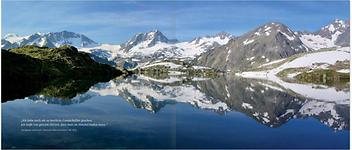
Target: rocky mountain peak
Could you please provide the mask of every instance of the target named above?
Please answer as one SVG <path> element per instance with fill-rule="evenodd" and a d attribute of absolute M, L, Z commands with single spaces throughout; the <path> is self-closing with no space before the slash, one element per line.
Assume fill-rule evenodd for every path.
<path fill-rule="evenodd" d="M 334 23 L 337 23 L 343 25 L 349 24 L 349 21 L 347 20 L 335 19 Z"/>
<path fill-rule="evenodd" d="M 336 19 L 329 24 L 323 27 L 319 30 L 315 32 L 301 32 L 297 34 L 301 37 L 300 38 L 305 44 L 313 49 L 317 50 L 322 48 L 326 48 L 342 46 L 349 46 L 350 40 L 350 25 L 349 20 L 344 20 Z"/>
<path fill-rule="evenodd" d="M 214 35 L 213 37 L 220 37 L 220 39 L 231 38 L 234 36 L 226 32 L 222 31 L 223 32 L 220 32 Z"/>
<path fill-rule="evenodd" d="M 202 37 L 197 37 L 190 41 L 189 42 L 189 43 L 196 44 L 203 44 L 207 43 L 212 45 L 213 43 L 217 43 L 217 45 L 221 45 L 226 44 L 229 40 L 233 38 L 233 35 L 230 34 L 226 32 L 220 32 L 214 35 L 210 35 Z"/>
<path fill-rule="evenodd" d="M 298 45 L 302 45 L 302 44 L 297 34 L 293 31 L 287 26 L 281 23 L 275 22 L 270 22 L 259 27 L 252 31 L 247 33 L 238 39 L 243 40 L 243 45 L 247 45 L 253 42 L 266 43 L 274 42 L 285 43 L 289 45 L 288 49 L 293 49 L 297 51 L 303 51 L 301 50 L 307 51 L 308 49 L 304 47 Z M 280 44 L 279 43 L 280 47 L 284 45 Z M 300 47 L 295 47 L 298 46 Z"/>
<path fill-rule="evenodd" d="M 335 21 L 321 28 L 321 30 L 327 30 L 331 32 L 335 32 L 337 30 L 343 29 L 349 27 L 349 22 L 347 21 L 336 19 L 337 20 L 333 20 Z"/>
<path fill-rule="evenodd" d="M 310 49 L 304 45 L 297 35 L 290 29 L 286 25 L 279 23 L 275 22 L 271 22 L 261 26 L 241 36 L 237 37 L 226 44 L 213 50 L 203 54 L 199 57 L 198 62 L 201 65 L 207 66 L 225 71 L 228 70 L 239 70 L 255 66 L 275 60 L 283 58 L 299 53 L 309 51 Z"/>
<path fill-rule="evenodd" d="M 128 51 L 132 48 L 136 46 L 138 46 L 138 48 L 146 48 L 151 47 L 158 43 L 171 43 L 175 41 L 175 40 L 170 41 L 162 32 L 156 29 L 155 29 L 145 33 L 139 33 L 135 35 L 125 43 L 121 45 L 123 46 L 122 47 L 123 51 L 127 52 Z"/>
<path fill-rule="evenodd" d="M 315 34 L 319 35 L 323 37 L 331 39 L 334 38 L 334 33 L 337 36 L 349 30 L 350 26 L 349 21 L 347 21 L 336 19 L 331 23 L 323 27 L 318 31 Z"/>
<path fill-rule="evenodd" d="M 64 30 L 65 31 L 57 32 L 50 32 L 47 34 L 50 38 L 50 36 L 54 36 L 67 37 L 65 38 L 70 37 L 80 37 L 80 34 L 79 34 L 72 32 L 71 32 Z M 40 33 L 39 35 L 41 35 Z"/>
<path fill-rule="evenodd" d="M 147 37 L 146 35 L 147 39 L 145 40 L 149 40 L 157 42 L 163 42 L 167 43 L 169 41 L 167 37 L 164 35 L 163 34 L 163 33 L 158 30 L 154 29 L 156 30 L 153 30 L 147 33 Z"/>
<path fill-rule="evenodd" d="M 290 39 L 295 38 L 294 32 L 285 25 L 281 23 L 275 22 L 270 22 L 255 29 L 255 32 L 250 32 L 250 34 L 253 34 L 257 36 L 275 36 L 279 33 L 286 35 L 289 35 L 293 37 L 289 37 Z"/>

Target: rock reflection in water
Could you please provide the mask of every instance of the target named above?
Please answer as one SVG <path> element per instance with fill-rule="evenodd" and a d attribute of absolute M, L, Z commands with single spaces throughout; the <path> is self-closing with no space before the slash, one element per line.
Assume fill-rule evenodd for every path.
<path fill-rule="evenodd" d="M 136 108 L 145 109 L 153 113 L 156 113 L 167 105 L 172 105 L 178 103 L 187 103 L 199 109 L 213 111 L 219 114 L 224 114 L 229 111 L 237 111 L 243 113 L 264 125 L 271 127 L 278 127 L 293 118 L 302 118 L 313 117 L 335 130 L 349 130 L 349 99 L 341 100 L 322 100 L 318 98 L 307 97 L 279 85 L 261 80 L 245 79 L 228 76 L 224 76 L 213 79 L 184 77 L 171 77 L 164 79 L 156 79 L 140 75 L 122 79 L 115 79 L 108 82 L 94 84 L 86 93 L 78 94 L 70 100 L 60 98 L 56 98 L 40 95 L 30 96 L 29 99 L 37 102 L 41 102 L 49 104 L 59 104 L 64 105 L 81 103 L 95 96 L 105 96 L 110 95 L 123 97 L 127 101 Z M 348 90 L 342 90 L 349 95 Z M 313 90 L 325 90 L 323 88 Z M 315 86 L 310 87 L 315 88 Z"/>

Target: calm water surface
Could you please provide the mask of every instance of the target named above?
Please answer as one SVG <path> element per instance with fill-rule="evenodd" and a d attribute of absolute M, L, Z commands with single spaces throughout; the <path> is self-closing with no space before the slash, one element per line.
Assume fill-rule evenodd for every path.
<path fill-rule="evenodd" d="M 85 92 L 78 92 L 74 97 L 63 94 L 75 92 L 75 87 L 63 86 L 73 90 L 68 92 L 52 86 L 34 95 L 19 99 L 3 101 L 2 106 L 2 140 L 3 148 L 349 148 L 349 99 L 343 95 L 349 96 L 349 88 L 334 88 L 337 99 L 319 99 L 313 95 L 299 93 L 292 87 L 286 87 L 276 84 L 258 80 L 240 79 L 232 77 L 222 77 L 207 80 L 199 78 L 175 77 L 164 79 L 158 79 L 142 76 L 133 76 L 125 79 L 115 79 L 105 83 L 98 83 L 91 87 Z M 76 129 L 73 131 L 23 131 L 23 129 L 42 129 L 48 127 L 23 127 L 20 122 L 24 119 L 87 119 L 106 126 L 55 127 L 62 129 Z M 309 85 L 312 89 L 312 93 L 317 90 L 331 90 L 331 87 L 319 87 Z M 334 91 L 325 97 L 333 97 Z"/>

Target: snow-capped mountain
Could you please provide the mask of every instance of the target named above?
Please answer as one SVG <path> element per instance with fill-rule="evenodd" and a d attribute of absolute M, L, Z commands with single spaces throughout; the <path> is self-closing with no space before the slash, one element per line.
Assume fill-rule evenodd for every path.
<path fill-rule="evenodd" d="M 169 41 L 160 31 L 156 30 L 150 32 L 137 34 L 127 42 L 121 45 L 121 49 L 126 55 L 131 57 L 134 56 L 149 56 L 155 58 L 168 58 L 172 57 L 185 58 L 192 58 L 203 53 L 212 48 L 221 45 L 225 44 L 233 37 L 227 33 L 220 33 L 214 36 L 208 36 L 195 38 L 194 40 L 183 42 L 175 42 L 175 40 Z"/>
<path fill-rule="evenodd" d="M 283 24 L 272 22 L 259 27 L 254 30 L 247 33 L 232 40 L 223 46 L 218 47 L 206 53 L 203 53 L 197 60 L 197 64 L 223 70 L 237 70 L 250 67 L 259 65 L 263 63 L 287 57 L 298 53 L 310 51 L 310 48 L 303 44 L 299 38 L 293 31 Z"/>
<path fill-rule="evenodd" d="M 198 37 L 188 42 L 189 43 L 200 46 L 208 45 L 209 46 L 213 44 L 223 45 L 227 43 L 229 40 L 233 38 L 234 37 L 230 34 L 225 32 L 221 32 L 217 34 L 212 36 Z"/>
<path fill-rule="evenodd" d="M 158 30 L 154 30 L 146 33 L 139 33 L 135 35 L 125 43 L 121 45 L 121 50 L 125 52 L 134 51 L 140 49 L 148 48 L 153 46 L 159 43 L 173 43 L 164 35 Z"/>
<path fill-rule="evenodd" d="M 191 41 L 179 42 L 176 40 L 170 40 L 161 32 L 157 30 L 155 30 L 145 33 L 141 33 L 137 34 L 130 39 L 126 42 L 120 45 L 115 45 L 103 44 L 95 47 L 85 48 L 80 48 L 79 50 L 94 54 L 102 58 L 105 58 L 110 61 L 116 61 L 116 63 L 120 63 L 119 60 L 123 59 L 127 59 L 134 58 L 134 60 L 142 60 L 145 62 L 167 59 L 171 58 L 188 59 L 192 59 L 201 54 L 213 48 L 226 44 L 233 36 L 229 34 L 224 32 L 211 36 L 199 37 L 192 40 Z"/>
<path fill-rule="evenodd" d="M 25 46 L 26 45 L 33 45 L 51 47 L 58 47 L 64 45 L 69 45 L 77 47 L 87 47 L 96 46 L 97 42 L 94 41 L 85 36 L 85 35 L 67 31 L 63 31 L 59 32 L 39 33 L 37 33 L 26 36 L 19 36 L 15 34 L 8 34 L 2 39 L 2 43 L 1 47 L 2 49 L 6 49 Z"/>
<path fill-rule="evenodd" d="M 315 32 L 301 32 L 297 33 L 304 44 L 311 48 L 315 50 L 317 50 L 321 48 L 327 48 L 336 47 L 343 46 L 341 47 L 349 46 L 350 36 L 349 38 L 350 30 L 350 25 L 349 21 L 340 20 L 336 19 L 335 21 L 323 27 L 319 30 Z"/>
<path fill-rule="evenodd" d="M 193 40 L 180 42 L 177 40 L 169 39 L 160 30 L 154 30 L 144 33 L 138 33 L 124 43 L 116 45 L 108 44 L 98 44 L 84 35 L 66 31 L 49 33 L 37 33 L 27 36 L 20 36 L 13 34 L 6 35 L 1 41 L 3 49 L 35 44 L 41 46 L 56 47 L 67 44 L 77 47 L 80 51 L 89 52 L 93 59 L 99 62 L 120 66 L 123 64 L 126 59 L 138 62 L 138 64 L 144 64 L 167 59 L 176 59 L 186 61 L 193 61 L 196 65 L 205 66 L 225 71 L 230 70 L 240 70 L 244 68 L 260 66 L 262 64 L 290 56 L 294 54 L 325 48 L 349 46 L 349 21 L 335 20 L 334 22 L 326 26 L 315 32 L 294 32 L 285 25 L 280 23 L 269 23 L 259 27 L 241 36 L 236 37 L 224 32 L 211 36 L 206 36 L 194 38 Z"/>

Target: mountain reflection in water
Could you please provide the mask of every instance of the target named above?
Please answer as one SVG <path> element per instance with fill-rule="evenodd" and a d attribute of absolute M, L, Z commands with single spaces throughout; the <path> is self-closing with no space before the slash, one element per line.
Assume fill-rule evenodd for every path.
<path fill-rule="evenodd" d="M 347 97 L 337 96 L 337 99 L 325 100 L 302 94 L 273 83 L 260 80 L 246 79 L 228 76 L 224 76 L 213 79 L 171 76 L 163 79 L 157 79 L 141 75 L 136 75 L 126 78 L 114 79 L 108 82 L 102 83 L 98 83 L 91 87 L 85 92 L 79 91 L 73 86 L 64 86 L 66 92 L 55 90 L 60 93 L 70 93 L 72 96 L 72 92 L 81 93 L 73 97 L 63 98 L 52 92 L 48 95 L 39 94 L 27 97 L 25 98 L 36 102 L 40 102 L 48 104 L 55 104 L 66 105 L 83 103 L 93 97 L 100 96 L 117 96 L 121 97 L 134 107 L 147 110 L 153 113 L 157 113 L 167 105 L 182 103 L 188 104 L 200 109 L 212 111 L 221 115 L 231 111 L 235 111 L 240 112 L 262 124 L 274 128 L 279 127 L 293 118 L 303 118 L 312 117 L 317 119 L 334 130 L 349 130 L 349 93 L 349 89 L 336 89 L 336 94 L 344 93 Z M 326 87 L 306 85 L 315 90 L 322 90 L 322 92 L 327 89 L 331 91 L 331 87 Z M 56 89 L 50 86 L 46 89 Z M 41 90 L 45 92 L 50 90 Z"/>

